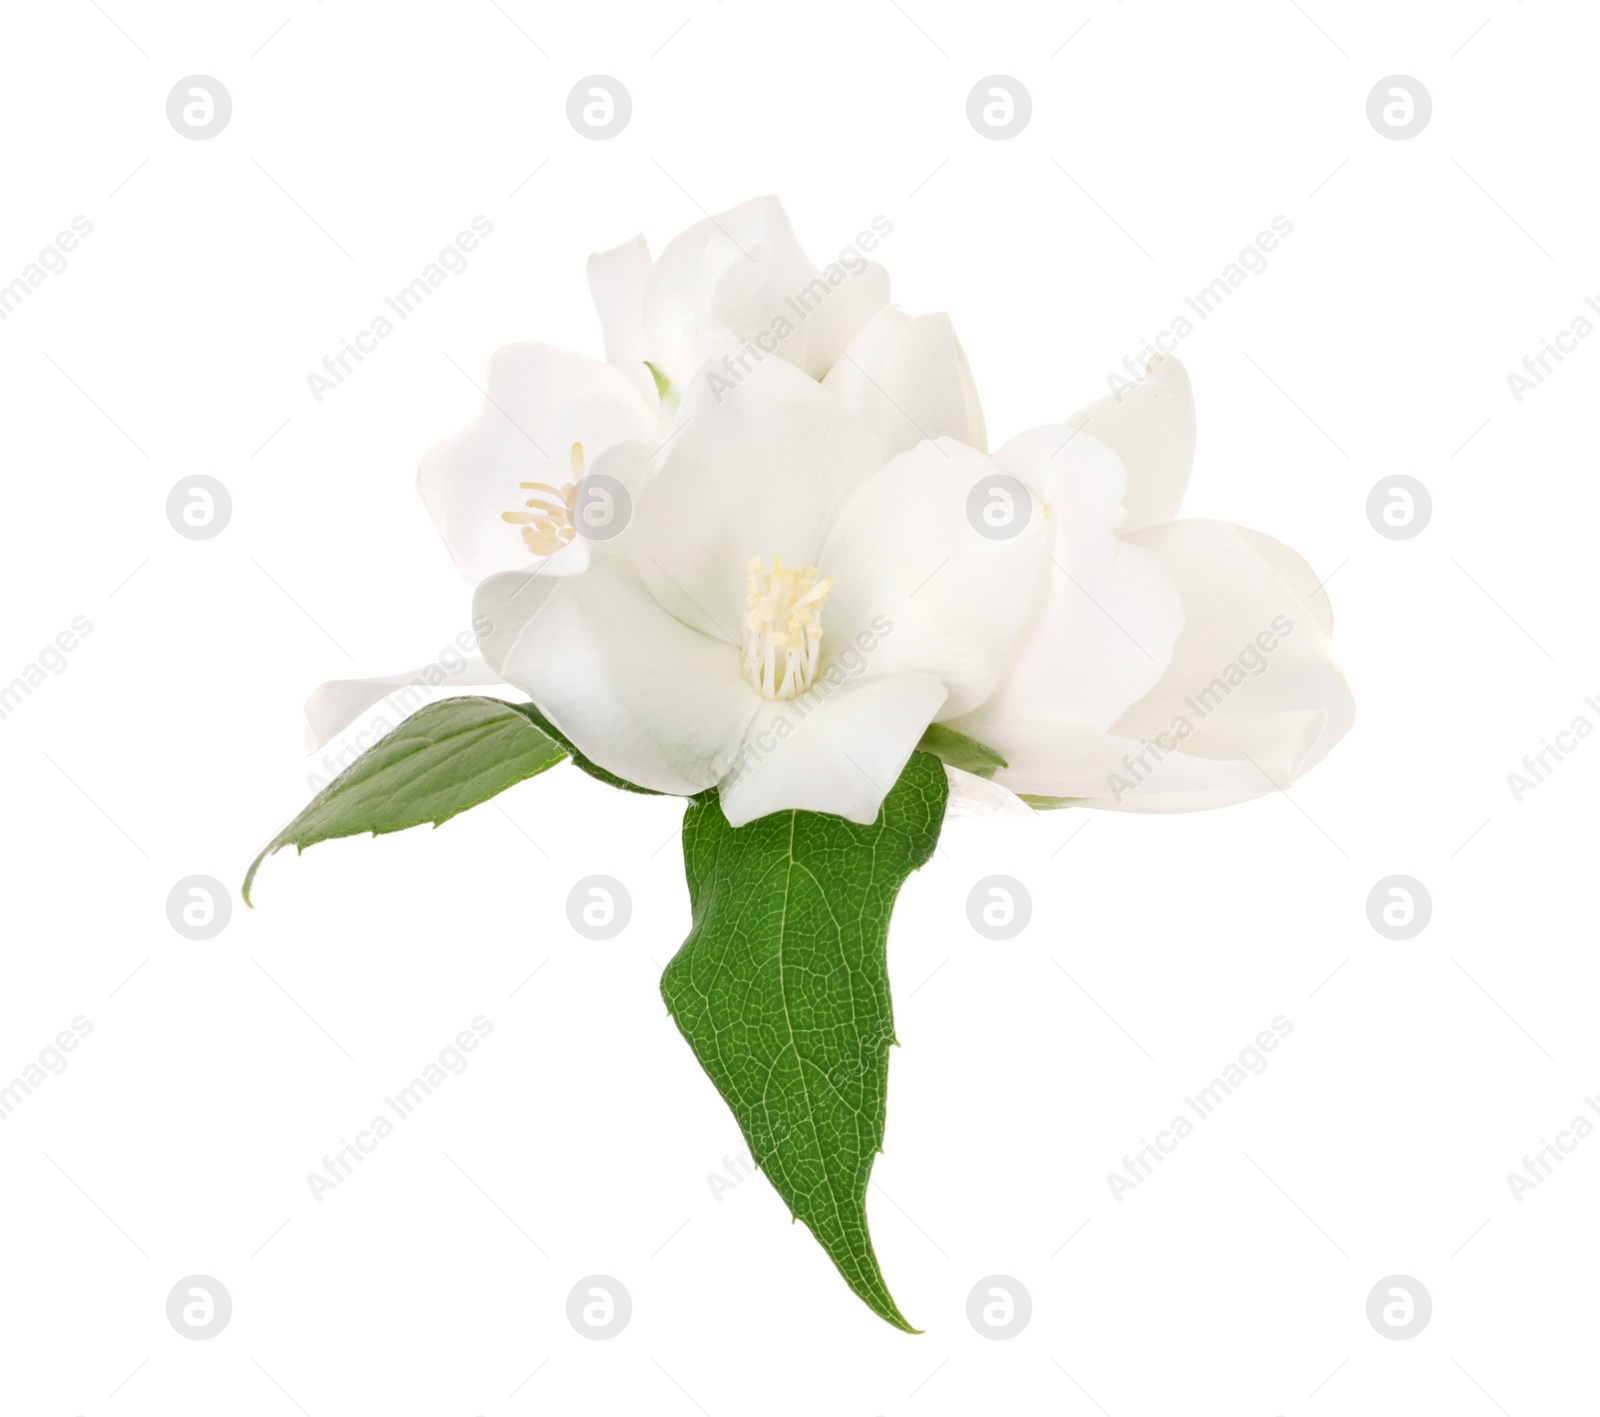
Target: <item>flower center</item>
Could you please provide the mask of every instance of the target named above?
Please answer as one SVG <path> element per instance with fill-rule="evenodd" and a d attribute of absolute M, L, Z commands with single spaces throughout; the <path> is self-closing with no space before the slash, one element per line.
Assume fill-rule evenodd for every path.
<path fill-rule="evenodd" d="M 570 464 L 574 479 L 560 488 L 538 482 L 521 482 L 520 488 L 542 494 L 526 501 L 527 511 L 510 511 L 502 513 L 502 521 L 522 527 L 521 536 L 530 553 L 539 556 L 549 556 L 574 540 L 576 535 L 573 514 L 578 492 L 578 481 L 584 470 L 583 444 L 575 442 L 570 449 Z"/>
<path fill-rule="evenodd" d="M 744 675 L 749 683 L 767 699 L 789 699 L 811 687 L 817 672 L 822 634 L 820 613 L 834 582 L 831 577 L 819 580 L 816 568 L 786 569 L 778 556 L 767 570 L 761 557 L 753 557 L 748 565 L 748 601 L 742 657 Z"/>

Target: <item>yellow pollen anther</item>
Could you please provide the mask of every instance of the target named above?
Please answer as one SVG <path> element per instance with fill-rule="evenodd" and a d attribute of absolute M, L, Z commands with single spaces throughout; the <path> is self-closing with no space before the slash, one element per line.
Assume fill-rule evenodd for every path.
<path fill-rule="evenodd" d="M 502 513 L 502 521 L 521 527 L 522 539 L 531 553 L 538 556 L 549 556 L 574 540 L 576 533 L 572 518 L 578 490 L 576 480 L 560 488 L 542 482 L 525 482 L 518 484 L 522 489 L 543 494 L 543 497 L 530 498 L 524 504 L 531 511 L 510 511 Z M 573 444 L 572 456 L 575 471 L 581 473 L 582 460 L 581 444 Z"/>
<path fill-rule="evenodd" d="M 788 570 L 776 556 L 769 571 L 760 557 L 753 557 L 748 565 L 748 599 L 742 660 L 745 679 L 767 699 L 789 699 L 811 687 L 819 664 L 822 633 L 820 613 L 833 584 L 832 577 L 819 579 L 815 566 Z"/>
<path fill-rule="evenodd" d="M 560 487 L 540 482 L 522 482 L 521 489 L 544 494 L 543 498 L 533 498 L 524 502 L 529 511 L 509 511 L 501 514 L 504 522 L 522 527 L 521 536 L 529 551 L 536 556 L 550 556 L 576 538 L 573 516 L 578 494 L 578 484 L 583 476 L 586 464 L 582 442 L 573 442 L 569 450 L 569 462 L 573 480 Z"/>

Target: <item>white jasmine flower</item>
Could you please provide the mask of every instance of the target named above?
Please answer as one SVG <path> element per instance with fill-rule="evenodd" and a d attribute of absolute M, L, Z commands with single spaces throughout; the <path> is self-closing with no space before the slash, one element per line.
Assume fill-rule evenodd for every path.
<path fill-rule="evenodd" d="M 1051 511 L 1050 572 L 1040 581 L 1026 626 L 994 695 L 949 725 L 993 748 L 1007 761 L 992 782 L 1028 798 L 1126 810 L 1185 811 L 1228 805 L 1283 788 L 1320 761 L 1349 728 L 1355 712 L 1351 693 L 1330 652 L 1332 609 L 1314 573 L 1294 551 L 1260 532 L 1208 519 L 1177 519 L 1196 445 L 1189 377 L 1176 359 L 1163 358 L 1138 386 L 1101 400 L 1062 424 L 1023 432 L 994 454 L 995 462 L 1028 486 Z"/>
<path fill-rule="evenodd" d="M 581 577 L 514 571 L 491 578 L 477 590 L 474 618 L 494 626 L 481 642 L 491 668 L 528 694 L 586 756 L 627 781 L 665 792 L 691 794 L 715 786 L 734 826 L 784 808 L 810 809 L 869 823 L 930 722 L 970 713 L 992 695 L 1043 571 L 1048 519 L 1039 508 L 1022 535 L 1000 542 L 977 534 L 967 517 L 968 495 L 995 467 L 978 451 L 948 438 L 922 443 L 885 461 L 877 434 L 816 382 L 785 361 L 767 360 L 722 404 L 704 399 L 667 448 L 658 472 L 644 486 L 624 545 L 595 549 Z"/>

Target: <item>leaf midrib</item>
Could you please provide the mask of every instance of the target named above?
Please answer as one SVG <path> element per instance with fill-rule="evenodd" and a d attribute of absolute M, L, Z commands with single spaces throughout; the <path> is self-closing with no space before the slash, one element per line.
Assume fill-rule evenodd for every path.
<path fill-rule="evenodd" d="M 806 1119 L 826 1190 L 835 1213 L 835 1222 L 841 1234 L 848 1234 L 848 1229 L 816 1121 L 816 1110 L 811 1098 L 805 1058 L 801 1053 L 789 1008 L 785 959 L 789 906 L 792 895 L 792 877 L 796 870 L 803 870 L 817 888 L 819 898 L 826 909 L 826 894 L 816 876 L 795 858 L 796 811 L 789 812 L 789 828 L 782 911 L 778 935 L 779 995 L 782 1004 L 788 1046 L 795 1059 L 806 1110 Z M 843 947 L 842 932 L 829 910 L 851 1003 L 851 1023 L 856 1022 L 856 1004 L 854 986 Z M 851 1247 L 851 1261 L 860 1282 L 870 1285 L 870 1276 L 862 1273 L 858 1257 Z M 763 1106 L 773 1070 L 769 1071 L 763 1092 Z"/>

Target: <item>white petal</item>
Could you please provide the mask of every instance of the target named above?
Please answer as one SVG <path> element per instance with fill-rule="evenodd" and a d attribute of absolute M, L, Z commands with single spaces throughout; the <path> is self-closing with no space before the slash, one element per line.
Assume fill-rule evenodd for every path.
<path fill-rule="evenodd" d="M 1009 790 L 995 782 L 946 764 L 945 769 L 949 791 L 946 818 L 970 818 L 996 816 L 1035 816 L 1035 810 Z"/>
<path fill-rule="evenodd" d="M 1221 522 L 1185 520 L 1141 531 L 1132 540 L 1158 556 L 1183 600 L 1184 623 L 1166 672 L 1146 696 L 1103 733 L 1036 713 L 985 726 L 985 740 L 1009 761 L 995 778 L 1019 793 L 1087 799 L 1087 805 L 1151 811 L 1186 811 L 1225 805 L 1286 787 L 1323 757 L 1349 728 L 1355 709 L 1349 689 L 1320 636 L 1318 616 L 1300 599 L 1310 573 L 1295 571 L 1289 581 L 1277 568 L 1299 560 L 1276 543 L 1269 559 L 1257 552 L 1261 536 Z"/>
<path fill-rule="evenodd" d="M 643 326 L 644 288 L 652 264 L 647 243 L 642 234 L 611 250 L 589 256 L 586 271 L 588 283 L 600 321 L 607 361 L 620 369 L 648 402 L 658 398 L 655 382 L 645 364 L 647 353 Z"/>
<path fill-rule="evenodd" d="M 503 682 L 480 655 L 448 655 L 417 668 L 395 674 L 360 679 L 327 681 L 315 688 L 305 702 L 307 752 L 317 752 L 369 708 L 396 694 L 395 711 L 404 718 L 428 701 L 432 690 L 442 688 L 454 693 L 465 687 L 491 685 Z"/>
<path fill-rule="evenodd" d="M 633 520 L 643 489 L 655 469 L 658 443 L 630 440 L 611 445 L 588 461 L 581 479 L 573 517 L 575 541 L 549 559 L 550 569 L 564 571 L 563 560 L 586 547 L 612 555 L 626 557 L 633 532 Z M 581 569 L 587 558 L 572 568 Z"/>
<path fill-rule="evenodd" d="M 1190 713 L 1209 730 L 1232 729 L 1278 713 L 1326 713 L 1325 738 L 1313 760 L 1318 760 L 1348 729 L 1354 718 L 1354 700 L 1320 633 L 1321 619 L 1299 595 L 1310 575 L 1308 567 L 1292 586 L 1277 569 L 1282 564 L 1304 564 L 1285 546 L 1232 524 L 1191 518 L 1142 531 L 1132 539 L 1158 554 L 1184 600 L 1184 625 L 1167 672 L 1150 696 L 1121 720 L 1121 728 L 1145 735 L 1168 725 L 1160 719 L 1165 705 L 1193 702 L 1206 711 Z M 1263 558 L 1258 548 L 1264 544 L 1274 549 L 1271 561 Z M 1311 763 L 1297 762 L 1293 771 L 1303 772 Z"/>
<path fill-rule="evenodd" d="M 1120 529 L 1124 534 L 1177 517 L 1193 463 L 1196 436 L 1193 398 L 1188 375 L 1181 362 L 1171 356 L 1159 356 L 1150 365 L 1143 380 L 1131 388 L 1121 388 L 1082 409 L 1067 420 L 1067 427 L 1083 430 L 1115 450 L 1129 473 L 1126 495 L 1127 518 Z"/>
<path fill-rule="evenodd" d="M 748 597 L 748 564 L 753 556 L 769 563 L 780 555 L 788 566 L 815 565 L 826 531 L 841 505 L 881 460 L 877 437 L 811 379 L 789 365 L 769 357 L 736 387 L 702 399 L 666 448 L 661 468 L 643 488 L 631 530 L 629 552 L 655 597 L 685 623 L 739 644 Z"/>
<path fill-rule="evenodd" d="M 557 556 L 524 570 L 505 572 L 486 578 L 474 590 L 473 619 L 481 652 L 491 670 L 505 679 L 504 665 L 523 629 L 563 578 L 553 570 L 560 561 L 581 552 L 583 569 L 587 569 L 589 562 L 588 547 L 573 546 Z"/>
<path fill-rule="evenodd" d="M 1322 587 L 1322 580 L 1299 553 L 1268 535 L 1245 527 L 1235 527 L 1251 547 L 1279 576 L 1312 617 L 1325 649 L 1331 644 L 1334 618 L 1330 599 Z"/>
<path fill-rule="evenodd" d="M 521 528 L 502 520 L 505 512 L 521 512 L 535 493 L 518 485 L 535 481 L 559 488 L 573 480 L 572 447 L 579 443 L 590 461 L 616 442 L 658 439 L 658 414 L 620 370 L 608 364 L 534 342 L 499 349 L 489 362 L 485 406 L 470 424 L 431 447 L 418 469 L 417 488 L 458 569 L 473 584 L 496 572 L 529 565 L 535 558 L 521 537 Z"/>
<path fill-rule="evenodd" d="M 973 489 L 997 470 L 983 453 L 946 438 L 904 452 L 873 474 L 841 511 L 815 565 L 835 582 L 822 612 L 822 669 L 841 664 L 848 672 L 859 658 L 867 675 L 929 673 L 941 679 L 949 694 L 942 718 L 968 712 L 991 693 L 1022 626 L 1046 560 L 1047 526 L 1036 504 L 1022 533 L 1000 541 L 980 535 L 968 517 L 968 505 Z"/>
<path fill-rule="evenodd" d="M 888 299 L 887 279 L 881 268 L 867 262 L 854 276 L 840 268 L 824 273 L 805 254 L 782 207 L 774 197 L 760 197 L 694 225 L 668 243 L 646 280 L 644 328 L 648 357 L 675 383 L 684 382 L 713 351 L 719 359 L 748 342 L 818 378 L 865 320 Z"/>
<path fill-rule="evenodd" d="M 495 630 L 482 639 L 485 655 L 507 681 L 524 690 L 584 754 L 609 771 L 637 785 L 671 793 L 689 794 L 712 786 L 727 772 L 761 699 L 743 680 L 737 649 L 682 625 L 655 602 L 629 562 L 596 553 L 584 575 L 561 578 L 513 574 L 494 578 L 479 588 L 474 612 L 495 621 Z"/>
<path fill-rule="evenodd" d="M 892 305 L 880 311 L 845 350 L 822 383 L 879 433 L 887 457 L 925 440 L 948 436 L 982 451 L 987 446 L 983 415 L 966 359 L 947 314 L 929 314 L 912 317 Z"/>
<path fill-rule="evenodd" d="M 720 788 L 721 806 L 734 827 L 774 812 L 797 809 L 831 813 L 861 824 L 871 824 L 945 696 L 938 678 L 924 674 L 900 674 L 849 683 L 825 692 L 815 689 L 790 701 L 763 701 L 746 735 L 741 753 Z"/>
<path fill-rule="evenodd" d="M 1128 477 L 1121 457 L 1097 438 L 1066 423 L 1036 427 L 1014 436 L 992 455 L 998 465 L 1029 485 L 1045 501 L 1067 508 L 1072 518 L 1085 518 L 1100 529 L 1114 529 L 1126 515 L 1123 506 Z"/>
<path fill-rule="evenodd" d="M 799 288 L 812 269 L 779 202 L 764 196 L 695 224 L 667 243 L 646 280 L 644 299 L 645 341 L 653 361 L 674 383 L 686 380 L 703 356 L 698 335 L 713 319 L 741 340 L 770 330 L 773 315 L 786 293 Z M 736 263 L 745 267 L 719 299 L 719 285 Z"/>
<path fill-rule="evenodd" d="M 813 307 L 803 322 L 807 340 L 804 367 L 814 378 L 821 379 L 839 360 L 844 351 L 860 336 L 874 316 L 889 304 L 890 276 L 879 262 L 852 262 L 849 268 L 835 261 L 824 265 L 822 273 L 830 293 Z"/>
<path fill-rule="evenodd" d="M 995 454 L 995 460 L 1038 492 L 1045 501 L 1051 540 L 1048 564 L 1014 655 L 993 694 L 973 713 L 954 726 L 1006 754 L 992 724 L 1037 718 L 1099 730 L 1107 728 L 1161 678 L 1184 620 L 1177 589 L 1154 552 L 1124 543 L 1111 529 L 1121 518 L 1125 478 L 1120 458 L 1091 435 L 1055 426 L 1018 435 Z"/>
<path fill-rule="evenodd" d="M 1258 719 L 1244 730 L 1200 728 L 1185 740 L 1165 731 L 1158 740 L 1037 723 L 1006 725 L 1005 733 L 1015 766 L 998 771 L 995 780 L 1017 792 L 1093 808 L 1166 813 L 1205 810 L 1242 803 L 1286 786 L 1316 747 L 1325 730 L 1326 714 L 1308 710 Z"/>

